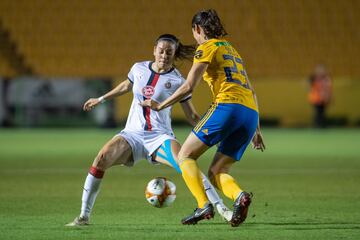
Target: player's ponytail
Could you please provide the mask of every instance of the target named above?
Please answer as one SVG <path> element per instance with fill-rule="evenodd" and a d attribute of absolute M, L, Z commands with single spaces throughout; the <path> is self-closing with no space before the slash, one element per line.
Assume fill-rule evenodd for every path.
<path fill-rule="evenodd" d="M 159 36 L 155 43 L 156 44 L 160 41 L 168 41 L 174 43 L 176 48 L 175 55 L 175 60 L 184 60 L 184 59 L 188 60 L 192 60 L 196 49 L 197 48 L 193 45 L 183 45 L 177 37 L 171 34 L 164 34 L 160 36 Z"/>
<path fill-rule="evenodd" d="M 217 14 L 217 13 L 214 9 L 211 9 L 207 10 L 203 10 L 195 14 L 192 20 L 192 28 L 196 27 L 195 26 L 195 25 L 199 25 L 203 29 L 205 34 L 209 39 L 223 37 L 227 35 L 227 33 L 222 24 L 220 19 Z"/>

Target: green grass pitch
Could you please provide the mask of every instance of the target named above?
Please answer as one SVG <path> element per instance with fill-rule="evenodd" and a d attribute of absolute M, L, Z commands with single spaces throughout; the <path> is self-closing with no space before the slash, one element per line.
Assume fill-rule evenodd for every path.
<path fill-rule="evenodd" d="M 213 220 L 202 222 L 195 226 L 181 226 L 180 219 L 194 210 L 195 202 L 179 175 L 173 170 L 164 166 L 153 166 L 144 161 L 132 168 L 114 167 L 107 171 L 93 212 L 90 226 L 82 228 L 65 228 L 64 224 L 72 220 L 79 212 L 82 187 L 88 169 L 99 148 L 115 134 L 117 130 L 33 129 L 12 130 L 0 129 L 0 240 L 61 239 L 157 239 L 278 239 L 360 239 L 360 129 L 301 130 L 265 129 L 263 132 L 267 147 L 263 153 L 248 149 L 240 163 L 234 166 L 232 172 L 244 189 L 255 193 L 247 221 L 238 228 L 232 228 L 217 215 Z M 147 203 L 144 196 L 144 188 L 147 182 L 158 175 L 170 178 L 177 186 L 177 199 L 170 208 L 156 209 Z M 215 150 L 211 149 L 199 161 L 204 172 Z M 176 128 L 175 132 L 182 143 L 190 128 Z M 226 200 L 227 206 L 231 205 L 230 201 Z"/>

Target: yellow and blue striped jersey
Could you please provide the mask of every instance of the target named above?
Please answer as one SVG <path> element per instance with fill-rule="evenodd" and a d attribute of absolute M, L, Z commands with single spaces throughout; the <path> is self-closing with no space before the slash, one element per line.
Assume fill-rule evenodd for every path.
<path fill-rule="evenodd" d="M 194 63 L 200 62 L 209 64 L 207 69 L 203 76 L 203 78 L 208 84 L 213 95 L 213 101 L 217 103 L 237 103 L 258 111 L 253 95 L 253 91 L 249 88 L 247 75 L 244 66 L 243 61 L 237 51 L 233 48 L 229 42 L 223 39 L 210 39 L 197 48 L 194 58 Z"/>

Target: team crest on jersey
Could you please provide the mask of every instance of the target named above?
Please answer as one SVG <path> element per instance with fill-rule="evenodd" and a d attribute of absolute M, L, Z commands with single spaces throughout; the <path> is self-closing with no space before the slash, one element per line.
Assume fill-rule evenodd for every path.
<path fill-rule="evenodd" d="M 152 86 L 145 86 L 142 90 L 143 95 L 147 98 L 150 98 L 154 95 L 155 91 L 154 87 Z"/>
<path fill-rule="evenodd" d="M 172 86 L 170 81 L 167 81 L 165 84 L 165 88 L 168 89 L 172 88 L 170 87 Z"/>
<path fill-rule="evenodd" d="M 197 59 L 201 58 L 203 55 L 203 51 L 201 50 L 199 50 L 195 52 L 195 56 L 193 56 Z"/>

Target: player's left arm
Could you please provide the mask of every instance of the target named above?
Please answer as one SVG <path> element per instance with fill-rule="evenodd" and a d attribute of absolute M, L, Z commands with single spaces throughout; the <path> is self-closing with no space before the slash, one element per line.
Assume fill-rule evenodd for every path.
<path fill-rule="evenodd" d="M 254 136 L 252 140 L 253 148 L 259 150 L 264 151 L 266 147 L 265 146 L 263 137 L 261 132 L 260 125 L 260 121 L 258 121 L 258 123 L 256 131 Z M 249 80 L 248 81 L 247 83 L 250 89 L 253 93 L 253 96 L 257 109 L 259 109 L 258 104 L 257 96 L 256 93 Z"/>
<path fill-rule="evenodd" d="M 160 103 L 158 103 L 155 101 L 150 99 L 145 101 L 140 104 L 145 107 L 149 107 L 155 111 L 159 111 L 172 105 L 179 101 L 191 93 L 200 81 L 208 66 L 208 63 L 199 62 L 193 64 L 191 70 L 190 70 L 186 80 L 175 92 L 175 93 L 168 98 L 164 101 Z"/>
<path fill-rule="evenodd" d="M 194 105 L 192 103 L 191 99 L 181 102 L 181 104 L 182 108 L 188 121 L 192 126 L 196 126 L 197 122 L 200 120 L 200 116 L 195 109 Z"/>

